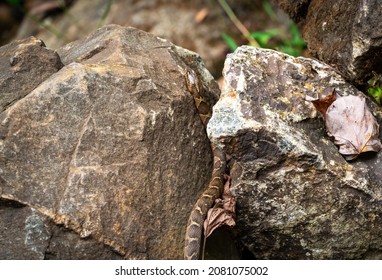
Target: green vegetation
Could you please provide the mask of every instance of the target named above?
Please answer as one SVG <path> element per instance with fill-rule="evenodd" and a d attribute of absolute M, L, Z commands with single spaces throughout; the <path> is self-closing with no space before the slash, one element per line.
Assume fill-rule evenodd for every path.
<path fill-rule="evenodd" d="M 290 22 L 288 32 L 289 30 L 289 34 L 285 34 L 279 29 L 271 29 L 263 31 L 259 31 L 251 33 L 251 35 L 259 44 L 263 48 L 276 49 L 293 56 L 298 56 L 302 55 L 306 45 L 299 32 L 298 28 L 294 22 Z"/>
<path fill-rule="evenodd" d="M 22 7 L 21 6 L 20 0 L 7 0 L 7 3 L 12 6 L 18 7 Z"/>
<path fill-rule="evenodd" d="M 235 39 L 228 35 L 229 34 L 223 33 L 222 34 L 223 39 L 231 51 L 237 50 L 235 49 L 239 46 L 238 45 L 235 40 Z"/>
<path fill-rule="evenodd" d="M 382 76 L 381 74 L 373 73 L 374 77 L 368 81 L 369 86 L 368 90 L 368 94 L 373 97 L 378 104 L 381 105 L 382 97 Z"/>
<path fill-rule="evenodd" d="M 224 0 L 219 0 L 220 3 L 225 11 L 233 22 L 248 40 L 250 45 L 266 48 L 278 50 L 293 56 L 299 56 L 303 55 L 306 45 L 299 32 L 297 25 L 292 21 L 289 22 L 288 29 L 285 31 L 280 28 L 271 29 L 252 32 L 243 32 L 242 28 L 239 28 L 238 25 L 236 16 L 232 16 L 233 12 L 232 11 Z M 271 21 L 277 21 L 277 17 L 270 4 L 267 0 L 263 0 L 263 8 Z M 239 46 L 232 37 L 226 34 L 223 34 L 223 39 L 229 48 L 233 51 Z M 257 43 L 253 43 L 254 40 Z M 224 5 L 222 5 L 223 1 Z"/>

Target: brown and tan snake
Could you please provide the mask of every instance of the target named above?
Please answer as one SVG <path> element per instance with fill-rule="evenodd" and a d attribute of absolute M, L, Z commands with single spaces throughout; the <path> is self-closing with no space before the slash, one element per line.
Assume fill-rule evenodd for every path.
<path fill-rule="evenodd" d="M 212 207 L 216 199 L 220 197 L 223 191 L 225 180 L 224 176 L 226 168 L 226 157 L 224 152 L 218 147 L 212 144 L 210 145 L 214 156 L 213 163 L 214 164 L 211 179 L 206 190 L 201 195 L 195 204 L 190 214 L 186 230 L 184 252 L 184 259 L 189 260 L 195 260 L 199 259 L 202 240 L 203 223 L 206 218 L 208 210 Z M 212 115 L 212 104 L 208 104 L 207 99 L 204 95 L 206 92 L 203 86 L 193 70 L 188 69 L 186 73 L 186 82 L 187 88 L 193 97 L 199 115 L 206 129 L 209 120 Z"/>

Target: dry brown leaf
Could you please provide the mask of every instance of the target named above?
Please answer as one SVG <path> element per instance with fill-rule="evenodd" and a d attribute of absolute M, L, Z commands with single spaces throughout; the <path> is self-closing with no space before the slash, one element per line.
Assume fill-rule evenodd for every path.
<path fill-rule="evenodd" d="M 196 23 L 201 23 L 207 16 L 209 12 L 207 8 L 202 8 L 204 9 L 199 10 L 195 16 L 194 20 L 195 20 Z"/>
<path fill-rule="evenodd" d="M 308 96 L 307 95 L 305 99 L 308 101 L 311 101 L 317 110 L 322 114 L 323 118 L 327 117 L 326 116 L 326 112 L 329 106 L 337 99 L 337 95 L 334 88 L 333 88 L 329 94 L 325 93 L 321 95 L 320 95 L 316 98 L 315 98 Z"/>
<path fill-rule="evenodd" d="M 334 137 L 334 143 L 339 146 L 339 152 L 344 156 L 346 160 L 353 160 L 361 153 L 370 151 L 379 152 L 382 147 L 379 137 L 379 125 L 367 106 L 364 97 L 356 96 L 345 96 L 334 101 L 327 111 L 325 121 L 328 135 Z"/>
<path fill-rule="evenodd" d="M 337 95 L 334 89 L 328 94 L 324 94 L 315 99 L 306 95 L 306 100 L 311 101 L 315 107 L 322 115 L 325 120 L 326 127 L 328 135 L 334 137 L 334 143 L 339 146 L 339 153 L 343 155 L 346 160 L 353 160 L 361 153 L 370 151 L 379 152 L 382 148 L 379 136 L 379 125 L 367 106 L 364 97 L 356 96 L 348 96 L 342 97 Z"/>
<path fill-rule="evenodd" d="M 204 234 L 205 238 L 211 235 L 214 230 L 222 226 L 227 226 L 232 227 L 236 225 L 235 220 L 235 213 L 236 199 L 231 193 L 229 189 L 230 185 L 230 180 L 228 179 L 225 184 L 222 199 L 217 199 L 213 208 L 210 209 L 207 214 L 207 217 L 204 223 Z"/>
<path fill-rule="evenodd" d="M 214 207 L 209 210 L 207 216 L 209 217 L 205 220 L 204 225 L 205 235 L 206 239 L 208 237 L 212 234 L 214 230 L 222 226 L 227 226 L 231 227 L 235 226 L 235 222 L 232 213 L 228 212 L 227 210 L 223 208 L 218 206 L 219 207 Z"/>

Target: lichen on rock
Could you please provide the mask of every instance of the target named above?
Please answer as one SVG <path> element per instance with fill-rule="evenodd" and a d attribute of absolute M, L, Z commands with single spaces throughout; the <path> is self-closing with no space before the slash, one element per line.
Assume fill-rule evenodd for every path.
<path fill-rule="evenodd" d="M 310 102 L 305 100 L 305 95 L 312 96 L 332 88 L 344 96 L 362 96 L 363 94 L 349 84 L 331 67 L 312 59 L 291 57 L 276 51 L 243 46 L 227 57 L 224 72 L 224 85 L 220 99 L 214 108 L 214 113 L 208 128 L 210 140 L 223 147 L 232 159 L 231 179 L 232 185 L 231 190 L 237 199 L 237 230 L 240 238 L 257 259 L 346 259 L 382 257 L 382 242 L 377 238 L 382 233 L 378 226 L 382 219 L 380 204 L 382 197 L 381 174 L 375 167 L 380 165 L 382 157 L 381 153 L 349 163 L 339 154 L 337 148 L 326 133 L 324 121 Z M 379 121 L 380 109 L 371 105 Z"/>

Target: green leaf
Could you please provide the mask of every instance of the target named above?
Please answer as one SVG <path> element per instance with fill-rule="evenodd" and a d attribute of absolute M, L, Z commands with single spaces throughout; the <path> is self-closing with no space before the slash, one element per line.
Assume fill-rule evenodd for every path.
<path fill-rule="evenodd" d="M 235 51 L 236 50 L 238 46 L 236 42 L 232 37 L 225 33 L 222 33 L 222 35 L 223 39 L 231 51 Z"/>
<path fill-rule="evenodd" d="M 382 88 L 379 86 L 375 86 L 377 87 L 372 87 L 368 89 L 368 93 L 375 99 L 378 104 L 381 104 L 382 92 Z"/>
<path fill-rule="evenodd" d="M 295 57 L 299 56 L 301 51 L 300 50 L 293 47 L 294 46 L 282 45 L 284 46 L 280 46 L 280 51 L 284 52 L 285 53 Z"/>
<path fill-rule="evenodd" d="M 281 32 L 277 29 L 268 29 L 270 30 L 263 31 L 259 31 L 251 33 L 251 37 L 257 41 L 261 47 L 269 47 L 268 44 L 269 40 L 273 38 L 279 34 Z"/>

